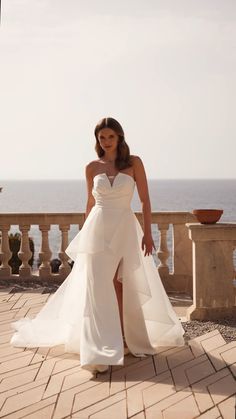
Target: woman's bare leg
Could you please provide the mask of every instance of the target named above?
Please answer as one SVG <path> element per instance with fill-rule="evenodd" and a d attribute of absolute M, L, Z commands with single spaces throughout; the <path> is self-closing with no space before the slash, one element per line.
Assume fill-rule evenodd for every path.
<path fill-rule="evenodd" d="M 118 302 L 120 318 L 121 323 L 122 335 L 124 336 L 123 316 L 123 297 L 122 288 L 122 284 L 121 282 L 117 280 L 118 269 L 118 267 L 113 280 L 114 283 L 116 294 Z M 124 341 L 124 346 L 127 347 L 126 341 L 125 343 Z"/>

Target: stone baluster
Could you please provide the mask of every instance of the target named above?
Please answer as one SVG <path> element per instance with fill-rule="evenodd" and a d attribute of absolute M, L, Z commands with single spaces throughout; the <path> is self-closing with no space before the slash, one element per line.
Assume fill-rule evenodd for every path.
<path fill-rule="evenodd" d="M 167 231 L 169 227 L 169 224 L 159 223 L 157 224 L 160 232 L 160 236 L 159 247 L 157 251 L 157 255 L 160 261 L 160 263 L 157 268 L 160 274 L 167 275 L 169 274 L 169 268 L 167 262 L 170 253 L 167 246 Z"/>
<path fill-rule="evenodd" d="M 41 263 L 39 267 L 39 275 L 41 279 L 50 279 L 51 277 L 51 270 L 50 261 L 52 254 L 52 253 L 49 246 L 49 242 L 48 231 L 50 230 L 50 226 L 48 225 L 39 225 L 39 228 L 42 233 L 42 237 L 41 248 L 39 254 L 40 263 Z"/>
<path fill-rule="evenodd" d="M 30 249 L 29 239 L 29 235 L 28 233 L 30 229 L 30 225 L 28 224 L 20 225 L 19 223 L 19 229 L 22 233 L 20 249 L 18 253 L 18 257 L 22 262 L 21 266 L 19 268 L 19 277 L 22 279 L 31 278 L 32 276 L 32 272 L 31 267 L 28 262 L 32 256 L 32 253 Z"/>
<path fill-rule="evenodd" d="M 12 257 L 12 253 L 10 249 L 9 242 L 8 232 L 10 229 L 10 224 L 3 224 L 5 225 L 0 225 L 0 229 L 2 233 L 1 241 L 0 254 L 0 259 L 2 263 L 0 266 L 0 278 L 5 279 L 9 278 L 11 275 L 11 268 L 8 262 L 11 258 Z"/>
<path fill-rule="evenodd" d="M 59 268 L 59 272 L 62 277 L 66 277 L 71 271 L 71 268 L 69 264 L 68 263 L 69 256 L 65 253 L 65 249 L 67 248 L 68 244 L 68 232 L 70 228 L 70 225 L 68 224 L 63 224 L 58 226 L 61 232 L 61 246 L 60 251 L 58 254 L 61 261 L 62 262 Z"/>

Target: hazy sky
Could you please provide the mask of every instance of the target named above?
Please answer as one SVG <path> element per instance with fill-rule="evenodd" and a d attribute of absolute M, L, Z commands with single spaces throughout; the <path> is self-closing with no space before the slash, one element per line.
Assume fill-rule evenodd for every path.
<path fill-rule="evenodd" d="M 0 179 L 75 179 L 84 178 L 84 167 L 90 161 L 97 158 L 94 148 L 95 142 L 93 131 L 96 124 L 102 117 L 111 116 L 117 119 L 123 127 L 130 152 L 142 158 L 148 178 L 236 178 L 236 140 L 235 136 L 236 82 L 236 0 L 82 0 L 2 0 L 2 21 L 0 33 L 0 132 L 1 150 Z"/>

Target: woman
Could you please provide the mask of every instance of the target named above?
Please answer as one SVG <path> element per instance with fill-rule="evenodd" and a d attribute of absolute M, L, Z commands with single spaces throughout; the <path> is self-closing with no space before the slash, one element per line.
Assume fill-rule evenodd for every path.
<path fill-rule="evenodd" d="M 80 366 L 93 372 L 108 370 L 109 365 L 123 365 L 125 354 L 129 352 L 138 357 L 157 353 L 158 346 L 177 346 L 184 345 L 184 330 L 171 304 L 163 286 L 152 256 L 152 250 L 155 246 L 151 234 L 151 212 L 147 181 L 143 164 L 141 158 L 130 154 L 121 125 L 114 118 L 103 118 L 95 128 L 96 143 L 95 149 L 99 158 L 86 165 L 85 171 L 88 195 L 84 226 L 70 243 L 65 252 L 75 262 L 72 271 L 58 289 L 50 298 L 34 319 L 24 318 L 11 325 L 17 330 L 10 342 L 15 346 L 25 346 L 29 347 L 50 346 L 64 343 L 66 352 L 80 353 Z M 135 184 L 142 204 L 144 230 L 140 225 L 130 206 L 134 190 Z"/>

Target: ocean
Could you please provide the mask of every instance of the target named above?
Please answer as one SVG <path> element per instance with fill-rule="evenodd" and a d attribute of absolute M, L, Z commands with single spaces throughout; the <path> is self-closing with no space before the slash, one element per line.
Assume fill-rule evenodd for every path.
<path fill-rule="evenodd" d="M 152 211 L 191 211 L 197 208 L 216 208 L 223 209 L 223 213 L 220 221 L 225 222 L 236 222 L 236 179 L 160 179 L 148 179 L 148 185 Z M 0 193 L 0 213 L 27 213 L 56 212 L 60 213 L 69 212 L 84 212 L 87 198 L 86 183 L 84 179 L 77 180 L 4 180 L 0 181 L 0 185 L 3 189 Z M 57 226 L 52 226 L 49 235 L 49 241 L 52 252 L 52 259 L 57 257 L 60 243 L 60 232 Z M 36 255 L 40 248 L 41 242 L 41 237 L 37 226 L 31 226 L 30 235 L 34 239 Z M 136 185 L 131 206 L 134 211 L 141 211 L 141 206 Z M 78 226 L 71 226 L 69 233 L 69 240 L 70 242 L 78 231 Z M 159 238 L 159 233 L 153 225 L 152 228 L 153 236 L 155 244 L 158 244 Z M 168 246 L 171 253 L 171 227 L 167 236 Z M 18 230 L 18 226 L 12 226 L 10 232 L 14 233 Z M 168 263 L 171 271 L 172 268 L 171 254 Z M 158 259 L 154 257 L 156 264 Z M 36 259 L 34 266 L 36 268 Z"/>

